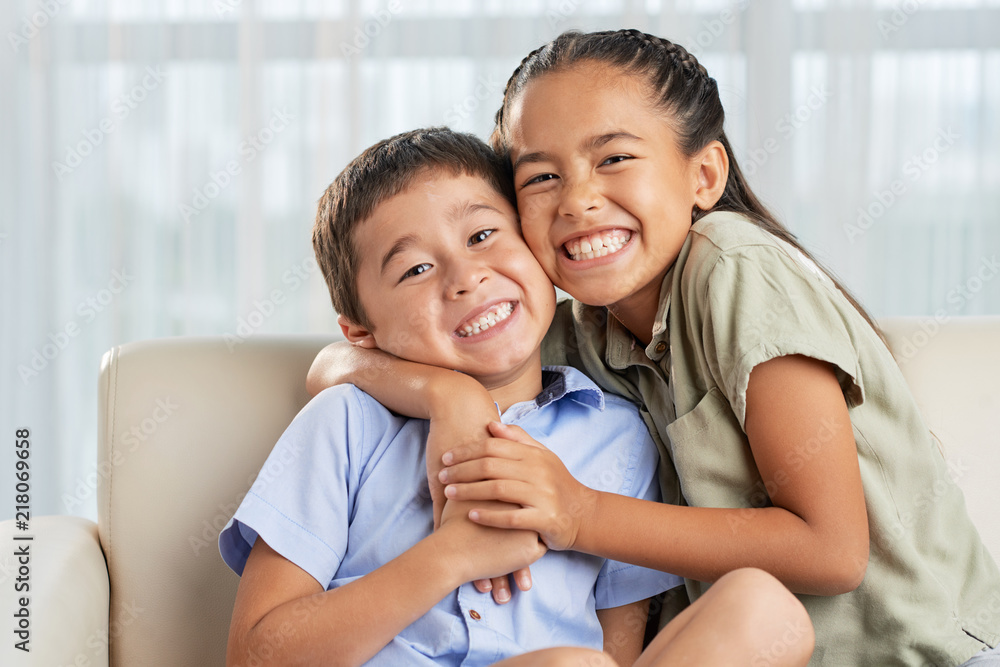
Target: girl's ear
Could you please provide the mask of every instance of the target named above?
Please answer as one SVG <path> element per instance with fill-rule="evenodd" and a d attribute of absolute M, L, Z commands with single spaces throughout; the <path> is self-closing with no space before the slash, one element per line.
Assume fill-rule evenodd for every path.
<path fill-rule="evenodd" d="M 374 337 L 373 333 L 364 327 L 350 320 L 342 315 L 338 315 L 337 321 L 346 339 L 352 344 L 363 348 L 372 349 L 378 349 L 378 345 Z"/>
<path fill-rule="evenodd" d="M 729 165 L 729 158 L 724 146 L 719 140 L 714 140 L 704 147 L 695 157 L 695 164 L 698 170 L 695 193 L 695 203 L 698 208 L 704 211 L 710 211 L 721 198 L 725 190 L 728 177 Z"/>

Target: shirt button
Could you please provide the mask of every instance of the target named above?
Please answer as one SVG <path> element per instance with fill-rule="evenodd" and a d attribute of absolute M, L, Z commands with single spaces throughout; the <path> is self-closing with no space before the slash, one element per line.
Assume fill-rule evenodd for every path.
<path fill-rule="evenodd" d="M 657 354 L 663 353 L 666 349 L 667 346 L 665 342 L 661 341 L 656 344 L 656 345 L 654 349 Z"/>
<path fill-rule="evenodd" d="M 479 620 L 481 619 L 481 615 L 475 610 L 470 610 L 469 614 L 471 618 L 475 620 Z"/>

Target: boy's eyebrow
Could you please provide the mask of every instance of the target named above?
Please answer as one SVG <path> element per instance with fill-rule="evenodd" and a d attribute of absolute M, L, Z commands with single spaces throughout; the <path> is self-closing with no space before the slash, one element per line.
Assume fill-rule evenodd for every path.
<path fill-rule="evenodd" d="M 619 139 L 628 139 L 641 141 L 641 138 L 629 132 L 622 130 L 617 130 L 594 136 L 586 140 L 582 143 L 582 147 L 586 152 L 600 148 L 610 142 Z M 513 164 L 513 171 L 516 172 L 519 167 L 524 164 L 543 162 L 551 159 L 548 153 L 537 151 L 539 152 L 528 153 L 518 157 Z"/>
<path fill-rule="evenodd" d="M 446 216 L 452 220 L 457 220 L 468 217 L 483 210 L 493 211 L 499 213 L 495 207 L 486 203 L 476 202 L 470 200 L 466 200 L 452 205 L 446 212 Z"/>
<path fill-rule="evenodd" d="M 411 246 L 415 244 L 417 240 L 417 236 L 413 234 L 408 234 L 399 238 L 387 252 L 383 257 L 381 263 L 380 274 L 384 274 L 386 268 L 393 258 Z"/>
<path fill-rule="evenodd" d="M 446 210 L 445 215 L 448 219 L 455 220 L 462 219 L 484 210 L 500 213 L 497 208 L 486 203 L 464 200 L 453 205 Z M 418 237 L 414 234 L 408 234 L 399 238 L 385 254 L 381 260 L 380 274 L 384 274 L 387 267 L 394 257 L 417 243 Z"/>

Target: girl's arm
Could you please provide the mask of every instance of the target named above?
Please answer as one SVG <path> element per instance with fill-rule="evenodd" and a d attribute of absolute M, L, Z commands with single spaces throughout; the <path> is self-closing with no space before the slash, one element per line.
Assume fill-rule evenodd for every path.
<path fill-rule="evenodd" d="M 471 579 L 493 575 L 526 565 L 540 557 L 545 551 L 535 533 L 503 531 L 471 524 L 463 515 L 449 519 L 446 513 L 443 526 L 397 558 L 361 578 L 326 592 L 312 576 L 277 553 L 259 537 L 251 550 L 238 588 L 227 648 L 227 664 L 294 665 L 361 665 L 387 645 L 397 634 L 418 619 L 454 589 Z"/>
<path fill-rule="evenodd" d="M 523 506 L 511 511 L 475 510 L 469 516 L 487 526 L 536 529 L 551 549 L 568 548 L 671 572 L 694 580 L 712 582 L 731 570 L 750 565 L 770 572 L 794 592 L 832 596 L 858 587 L 867 569 L 869 542 L 867 516 L 853 431 L 842 390 L 829 364 L 798 355 L 776 358 L 758 365 L 751 373 L 747 393 L 746 431 L 755 462 L 774 506 L 756 509 L 696 508 L 655 503 L 588 489 L 572 478 L 555 456 L 510 427 L 490 426 L 496 438 L 449 452 L 445 460 L 457 464 L 444 469 L 448 497 L 464 500 L 499 499 Z M 824 444 L 818 449 L 806 445 L 818 440 Z"/>
<path fill-rule="evenodd" d="M 489 436 L 487 425 L 498 418 L 496 405 L 484 387 L 471 377 L 454 371 L 404 360 L 375 348 L 367 348 L 343 341 L 329 344 L 316 357 L 307 375 L 306 388 L 313 396 L 328 387 L 345 383 L 353 384 L 391 410 L 410 417 L 431 420 L 426 455 L 428 483 L 433 505 L 435 527 L 439 524 L 445 501 L 443 486 L 439 481 L 442 454 L 453 447 L 479 441 Z M 511 588 L 508 576 L 475 583 L 480 592 L 492 591 L 495 601 L 502 604 L 510 600 Z M 526 568 L 513 574 L 517 587 L 524 592 L 532 586 L 530 571 Z"/>

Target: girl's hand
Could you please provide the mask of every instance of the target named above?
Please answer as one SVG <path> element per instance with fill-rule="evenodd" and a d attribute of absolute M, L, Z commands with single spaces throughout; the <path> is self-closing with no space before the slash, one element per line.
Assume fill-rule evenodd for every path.
<path fill-rule="evenodd" d="M 445 535 L 451 545 L 445 549 L 445 557 L 451 558 L 463 581 L 491 581 L 480 577 L 489 577 L 506 580 L 508 575 L 504 574 L 520 567 L 527 572 L 527 567 L 543 555 L 547 550 L 535 531 L 501 530 L 471 522 L 468 517 L 469 503 L 448 502 L 444 509 L 438 534 Z M 488 503 L 498 508 L 503 507 L 504 503 Z"/>
<path fill-rule="evenodd" d="M 566 550 L 574 547 L 582 525 L 595 506 L 597 493 L 578 482 L 555 454 L 529 436 L 520 427 L 491 422 L 488 429 L 494 437 L 478 443 L 454 448 L 445 453 L 442 460 L 446 467 L 440 471 L 439 479 L 445 486 L 445 495 L 449 500 L 472 501 L 497 500 L 521 506 L 513 509 L 478 508 L 469 511 L 469 518 L 477 523 L 498 528 L 536 531 L 549 549 Z"/>

